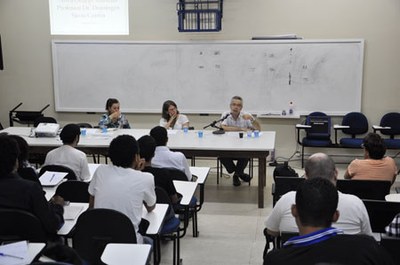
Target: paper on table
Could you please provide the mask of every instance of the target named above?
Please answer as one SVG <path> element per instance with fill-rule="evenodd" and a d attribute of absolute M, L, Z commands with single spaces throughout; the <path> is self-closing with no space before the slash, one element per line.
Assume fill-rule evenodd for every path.
<path fill-rule="evenodd" d="M 2 256 L 0 256 L 0 265 L 20 265 L 29 263 L 28 258 L 28 248 L 27 241 L 22 241 L 18 242 L 0 246 L 0 253 L 6 254 Z M 16 257 L 10 257 L 6 255 L 11 255 Z"/>
<path fill-rule="evenodd" d="M 68 173 L 64 172 L 58 172 L 50 171 L 46 171 L 39 179 L 43 187 L 44 186 L 55 186 L 59 184 L 62 180 Z"/>
<path fill-rule="evenodd" d="M 69 205 L 64 207 L 64 212 L 63 216 L 65 220 L 75 220 L 78 216 L 81 211 L 82 211 L 83 207 L 84 206 Z"/>

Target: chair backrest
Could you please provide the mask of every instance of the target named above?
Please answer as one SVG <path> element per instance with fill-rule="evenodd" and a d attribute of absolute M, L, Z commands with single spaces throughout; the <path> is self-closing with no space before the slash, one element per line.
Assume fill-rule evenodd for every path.
<path fill-rule="evenodd" d="M 172 168 L 166 168 L 169 170 L 171 178 L 174 180 L 187 181 L 188 181 L 188 179 L 185 173 L 185 172 L 182 171 L 178 169 Z"/>
<path fill-rule="evenodd" d="M 331 133 L 331 117 L 326 115 L 325 113 L 319 112 L 314 112 L 309 114 L 306 118 L 305 124 L 311 126 L 311 128 L 307 129 L 306 130 L 307 138 L 315 139 L 328 140 L 330 139 Z"/>
<path fill-rule="evenodd" d="M 83 259 L 87 261 L 91 264 L 102 264 L 100 259 L 105 247 L 108 243 L 137 243 L 135 229 L 130 219 L 124 214 L 118 211 L 110 209 L 102 209 L 91 209 L 81 214 L 78 218 L 72 239 L 72 243 L 73 247 Z"/>
<path fill-rule="evenodd" d="M 75 180 L 67 180 L 69 181 L 63 182 L 58 186 L 56 190 L 56 194 L 59 195 L 64 198 L 65 201 L 76 202 L 84 203 L 88 203 L 90 195 L 88 191 L 89 184 L 86 182 Z"/>
<path fill-rule="evenodd" d="M 52 117 L 41 116 L 41 117 L 36 118 L 34 122 L 34 127 L 37 127 L 39 123 L 57 123 L 56 119 Z"/>
<path fill-rule="evenodd" d="M 391 127 L 391 129 L 383 130 L 380 131 L 382 134 L 391 136 L 391 138 L 394 138 L 394 135 L 400 135 L 400 113 L 398 112 L 391 112 L 386 114 L 381 118 L 380 125 L 380 126 L 385 127 Z"/>
<path fill-rule="evenodd" d="M 17 209 L 10 209 L 0 208 L 0 242 L 12 241 L 16 241 L 27 240 L 31 242 L 47 242 L 47 236 L 45 231 L 39 219 L 31 213 L 29 212 Z"/>
<path fill-rule="evenodd" d="M 39 176 L 40 176 L 45 173 L 43 172 L 49 171 L 60 172 L 64 172 L 68 173 L 65 177 L 66 179 L 71 180 L 77 180 L 77 177 L 73 170 L 65 166 L 59 165 L 45 165 L 40 169 Z"/>
<path fill-rule="evenodd" d="M 392 202 L 376 200 L 370 200 L 364 199 L 363 201 L 368 213 L 370 221 L 372 232 L 383 233 L 385 232 L 385 227 L 392 221 L 396 214 L 400 213 L 400 202 Z"/>
<path fill-rule="evenodd" d="M 382 180 L 356 180 L 338 179 L 336 185 L 337 189 L 343 193 L 351 194 L 355 195 L 361 199 L 381 200 L 385 200 L 385 196 L 390 193 L 390 188 L 392 184 L 390 181 Z"/>
<path fill-rule="evenodd" d="M 305 180 L 304 178 L 296 177 L 292 177 L 276 176 L 275 179 L 275 183 L 273 195 L 273 206 L 274 206 L 281 196 L 290 191 L 295 191 L 300 184 Z"/>
<path fill-rule="evenodd" d="M 368 130 L 368 121 L 366 117 L 363 113 L 357 112 L 350 112 L 344 116 L 342 121 L 342 125 L 346 126 L 350 126 L 350 128 L 344 129 L 342 131 L 343 133 L 348 134 L 352 136 L 354 139 L 356 135 L 365 134 Z"/>
<path fill-rule="evenodd" d="M 75 125 L 77 125 L 81 128 L 93 128 L 93 126 L 91 124 L 87 123 L 78 123 Z"/>
<path fill-rule="evenodd" d="M 400 264 L 400 238 L 398 237 L 389 236 L 382 234 L 380 244 L 390 255 L 392 258 L 394 262 L 394 264 Z"/>

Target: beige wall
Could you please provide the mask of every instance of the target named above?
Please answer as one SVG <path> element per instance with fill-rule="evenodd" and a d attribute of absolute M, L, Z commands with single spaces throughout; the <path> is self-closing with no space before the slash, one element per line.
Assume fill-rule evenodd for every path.
<path fill-rule="evenodd" d="M 224 5 L 223 30 L 218 33 L 179 33 L 177 29 L 176 0 L 130 0 L 130 35 L 107 37 L 50 36 L 49 31 L 48 0 L 0 0 L 0 32 L 2 39 L 5 70 L 0 72 L 0 121 L 4 126 L 8 126 L 8 111 L 20 102 L 24 103 L 20 110 L 38 110 L 49 102 L 52 106 L 45 111 L 46 115 L 55 117 L 63 124 L 72 121 L 85 121 L 96 123 L 99 115 L 55 113 L 52 80 L 52 68 L 50 40 L 55 39 L 102 39 L 127 40 L 245 40 L 255 36 L 275 34 L 295 33 L 307 39 L 365 38 L 365 51 L 362 110 L 367 116 L 371 124 L 377 124 L 383 113 L 390 111 L 400 111 L 400 0 L 394 0 L 254 0 L 225 0 Z M 295 134 L 294 125 L 298 120 L 266 119 L 261 121 L 263 130 L 277 130 L 277 154 L 287 156 L 295 150 Z M 159 121 L 159 115 L 129 115 L 129 119 L 135 128 L 150 128 Z M 189 115 L 191 123 L 198 128 L 213 120 L 216 116 L 204 117 Z M 220 103 L 228 105 L 228 98 Z"/>

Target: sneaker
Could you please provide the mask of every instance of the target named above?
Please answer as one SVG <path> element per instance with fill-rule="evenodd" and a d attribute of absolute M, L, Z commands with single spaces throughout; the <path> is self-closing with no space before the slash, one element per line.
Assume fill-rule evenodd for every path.
<path fill-rule="evenodd" d="M 244 173 L 239 175 L 240 179 L 241 179 L 245 182 L 250 182 L 251 178 L 249 174 L 246 174 Z"/>
<path fill-rule="evenodd" d="M 234 174 L 233 177 L 233 185 L 236 186 L 240 186 L 241 185 L 241 181 L 239 180 L 239 176 L 236 174 Z"/>

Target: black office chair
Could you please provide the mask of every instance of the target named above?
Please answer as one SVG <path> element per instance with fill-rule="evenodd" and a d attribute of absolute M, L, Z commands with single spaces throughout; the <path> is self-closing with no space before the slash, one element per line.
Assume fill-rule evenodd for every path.
<path fill-rule="evenodd" d="M 55 195 L 60 195 L 66 201 L 84 203 L 88 203 L 90 195 L 88 191 L 89 184 L 86 182 L 75 180 L 70 180 L 63 182 L 57 187 Z"/>
<path fill-rule="evenodd" d="M 5 242 L 27 240 L 31 242 L 42 242 L 47 243 L 47 238 L 46 233 L 39 219 L 35 216 L 29 212 L 17 209 L 10 209 L 0 208 L 0 242 Z"/>
<path fill-rule="evenodd" d="M 68 179 L 69 180 L 77 180 L 77 177 L 73 170 L 65 166 L 59 165 L 46 165 L 41 168 L 39 173 L 39 177 L 47 171 L 59 172 L 63 172 L 68 173 L 64 178 Z"/>
<path fill-rule="evenodd" d="M 103 264 L 100 259 L 105 247 L 109 243 L 137 243 L 136 234 L 135 229 L 130 219 L 124 214 L 118 211 L 110 209 L 102 209 L 91 209 L 81 214 L 78 219 L 76 224 L 72 239 L 72 246 L 82 258 L 91 264 Z"/>
<path fill-rule="evenodd" d="M 331 136 L 331 117 L 322 112 L 312 112 L 306 117 L 305 124 L 311 126 L 310 128 L 305 128 L 306 136 L 300 140 L 300 130 L 303 128 L 297 128 L 297 141 L 302 147 L 301 155 L 302 167 L 304 167 L 304 147 L 328 147 L 332 145 Z"/>
<path fill-rule="evenodd" d="M 390 181 L 382 180 L 356 180 L 338 179 L 336 185 L 337 189 L 343 193 L 351 194 L 355 195 L 361 199 L 381 200 L 385 200 L 385 196 L 390 193 L 390 189 L 392 184 Z"/>
<path fill-rule="evenodd" d="M 389 224 L 398 213 L 400 213 L 400 202 L 393 202 L 377 200 L 373 200 L 363 199 L 363 202 L 367 210 L 369 216 L 372 232 L 385 233 L 385 227 L 389 225 Z"/>
<path fill-rule="evenodd" d="M 389 127 L 389 129 L 384 128 L 379 130 L 381 134 L 386 135 L 390 137 L 389 139 L 384 139 L 385 144 L 388 149 L 400 149 L 400 138 L 397 139 L 394 137 L 400 135 L 400 113 L 398 112 L 391 112 L 386 114 L 381 118 L 380 125 L 382 127 Z M 374 131 L 376 131 L 375 128 Z"/>
<path fill-rule="evenodd" d="M 400 264 L 400 238 L 398 237 L 388 236 L 384 234 L 382 234 L 381 237 L 380 245 L 389 253 L 395 263 L 393 264 Z"/>
<path fill-rule="evenodd" d="M 164 222 L 163 226 L 160 232 L 161 237 L 166 238 L 173 240 L 173 264 L 180 264 L 180 238 L 179 234 L 181 229 L 180 226 L 180 222 L 179 218 L 175 217 L 175 214 L 172 202 L 166 191 L 161 187 L 156 186 L 155 191 L 157 199 L 157 203 L 163 203 L 169 205 L 167 213 Z M 157 253 L 158 259 L 160 258 L 159 253 L 160 249 L 159 240 L 156 240 L 157 246 L 155 249 Z M 156 253 L 155 254 L 156 257 Z"/>
<path fill-rule="evenodd" d="M 365 115 L 359 112 L 353 112 L 346 114 L 343 118 L 341 125 L 345 126 L 349 126 L 349 128 L 340 129 L 345 134 L 351 135 L 351 138 L 345 137 L 341 138 L 339 142 L 341 146 L 349 148 L 361 148 L 361 144 L 363 143 L 363 138 L 357 138 L 356 135 L 362 135 L 368 132 L 369 127 L 368 125 L 368 121 Z M 335 141 L 337 144 L 337 130 L 335 130 Z"/>
<path fill-rule="evenodd" d="M 290 191 L 295 191 L 300 184 L 305 180 L 304 178 L 296 177 L 294 177 L 276 176 L 275 179 L 275 183 L 273 183 L 272 187 L 273 205 L 274 207 L 276 203 L 281 197 L 281 196 Z"/>
<path fill-rule="evenodd" d="M 39 123 L 57 123 L 57 120 L 55 118 L 51 117 L 41 116 L 43 117 L 39 117 L 35 119 L 34 123 L 34 127 L 37 127 Z"/>

